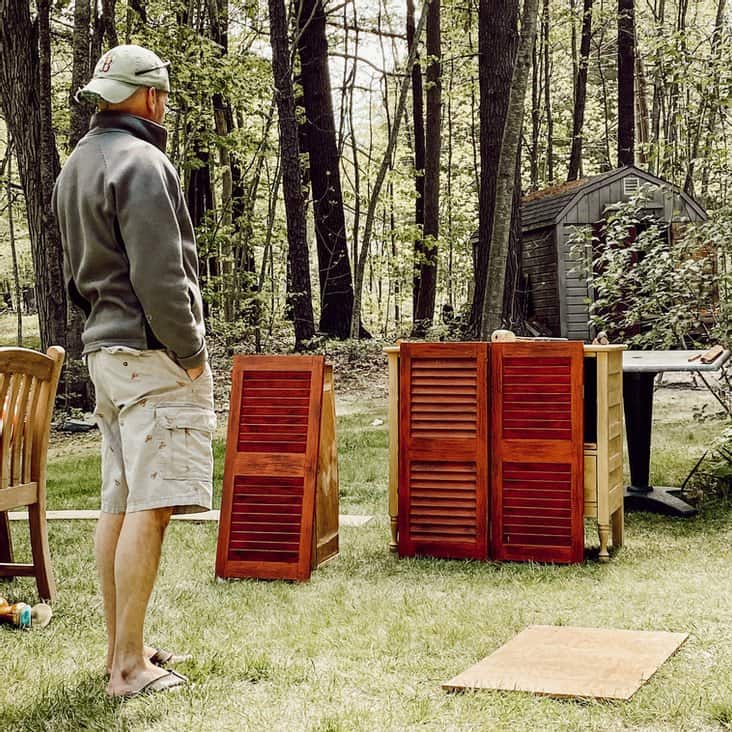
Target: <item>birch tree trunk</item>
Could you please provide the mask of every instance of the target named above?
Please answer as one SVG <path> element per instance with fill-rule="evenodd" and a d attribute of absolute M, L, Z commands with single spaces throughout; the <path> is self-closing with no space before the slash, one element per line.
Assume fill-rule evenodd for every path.
<path fill-rule="evenodd" d="M 479 222 L 478 241 L 474 258 L 474 272 L 475 286 L 470 318 L 469 330 L 474 338 L 480 335 L 486 291 L 486 285 L 496 200 L 498 173 L 518 40 L 518 23 L 519 5 L 518 0 L 482 0 L 480 7 L 478 48 L 479 57 L 480 113 L 480 147 Z"/>

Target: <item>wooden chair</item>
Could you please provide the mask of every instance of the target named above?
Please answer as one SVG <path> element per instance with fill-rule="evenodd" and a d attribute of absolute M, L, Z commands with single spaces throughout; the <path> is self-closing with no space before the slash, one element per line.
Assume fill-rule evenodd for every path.
<path fill-rule="evenodd" d="M 0 578 L 12 578 L 18 576 L 35 576 L 40 599 L 52 601 L 56 593 L 49 552 L 46 522 L 46 480 L 47 452 L 52 414 L 61 370 L 65 354 L 61 347 L 53 346 L 45 354 L 22 348 L 0 348 Z M 31 549 L 33 562 L 29 564 L 14 562 L 8 514 L 10 508 L 28 506 Z"/>

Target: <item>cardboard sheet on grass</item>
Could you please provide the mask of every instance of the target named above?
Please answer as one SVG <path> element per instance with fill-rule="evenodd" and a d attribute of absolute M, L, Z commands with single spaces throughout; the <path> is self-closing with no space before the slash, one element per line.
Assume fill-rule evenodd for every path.
<path fill-rule="evenodd" d="M 511 640 L 484 659 L 444 684 L 443 688 L 451 690 L 476 689 L 517 690 L 560 697 L 585 697 L 627 700 L 646 682 L 666 659 L 675 652 L 689 635 L 682 633 L 638 631 L 549 626 L 529 626 Z"/>

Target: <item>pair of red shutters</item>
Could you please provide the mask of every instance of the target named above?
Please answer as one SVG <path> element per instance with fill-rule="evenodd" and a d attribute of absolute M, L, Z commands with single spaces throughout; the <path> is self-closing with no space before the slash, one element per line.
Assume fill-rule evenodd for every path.
<path fill-rule="evenodd" d="M 426 555 L 435 557 L 533 561 L 567 563 L 582 561 L 584 552 L 583 511 L 583 343 L 568 341 L 519 341 L 499 343 L 402 343 L 400 347 L 400 421 L 398 547 L 400 556 Z"/>

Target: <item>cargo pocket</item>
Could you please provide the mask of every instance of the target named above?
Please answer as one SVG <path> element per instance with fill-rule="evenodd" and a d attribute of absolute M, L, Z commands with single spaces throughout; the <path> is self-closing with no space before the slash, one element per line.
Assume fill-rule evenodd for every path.
<path fill-rule="evenodd" d="M 211 442 L 216 423 L 216 414 L 211 410 L 200 406 L 176 403 L 178 404 L 160 404 L 155 409 L 155 421 L 161 435 L 160 445 L 164 453 L 162 470 L 164 479 L 181 480 L 213 481 L 213 456 Z"/>

